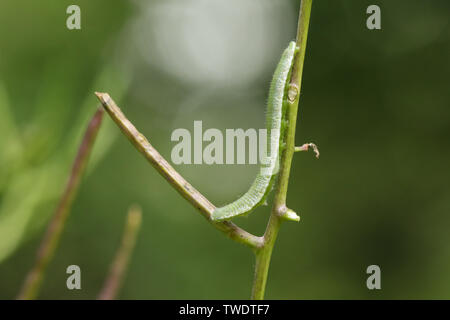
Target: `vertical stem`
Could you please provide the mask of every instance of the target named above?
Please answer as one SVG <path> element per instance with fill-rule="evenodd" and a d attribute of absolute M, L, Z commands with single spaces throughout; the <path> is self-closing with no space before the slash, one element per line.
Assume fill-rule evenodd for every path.
<path fill-rule="evenodd" d="M 66 221 L 69 214 L 72 203 L 75 197 L 93 145 L 95 141 L 103 116 L 103 109 L 99 108 L 90 122 L 84 136 L 75 159 L 70 176 L 57 208 L 48 226 L 47 230 L 38 250 L 34 266 L 29 272 L 22 287 L 21 291 L 17 297 L 21 300 L 30 300 L 36 297 L 40 288 L 48 264 L 52 258 L 57 246 Z"/>
<path fill-rule="evenodd" d="M 255 252 L 256 261 L 255 264 L 255 270 L 254 279 L 251 298 L 255 300 L 263 300 L 265 291 L 268 274 L 272 252 L 273 248 L 277 235 L 281 222 L 281 220 L 279 216 L 275 214 L 271 214 L 264 237 L 264 246 L 260 249 Z"/>
<path fill-rule="evenodd" d="M 134 248 L 137 236 L 140 228 L 142 217 L 141 208 L 134 206 L 129 209 L 121 245 L 116 254 L 116 256 L 110 268 L 109 274 L 107 277 L 103 288 L 98 296 L 98 300 L 111 300 L 115 299 L 123 281 L 129 261 L 131 255 Z"/>
<path fill-rule="evenodd" d="M 303 68 L 307 39 L 312 4 L 312 0 L 302 0 L 300 6 L 299 19 L 297 33 L 297 45 L 299 49 L 294 59 L 294 66 L 288 90 L 288 95 L 287 99 L 288 105 L 287 112 L 288 128 L 286 134 L 286 147 L 281 157 L 280 166 L 280 174 L 276 186 L 276 190 L 271 215 L 269 219 L 263 239 L 263 246 L 256 250 L 256 258 L 255 271 L 252 294 L 252 299 L 260 300 L 264 299 L 265 290 L 272 252 L 282 220 L 282 216 L 288 210 L 286 206 L 286 200 L 291 164 L 295 148 L 295 138 L 296 124 Z"/>

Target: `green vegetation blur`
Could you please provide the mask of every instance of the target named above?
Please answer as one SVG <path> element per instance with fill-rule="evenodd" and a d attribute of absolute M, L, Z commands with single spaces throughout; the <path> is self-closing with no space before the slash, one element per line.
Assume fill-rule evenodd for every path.
<path fill-rule="evenodd" d="M 312 153 L 295 154 L 287 202 L 301 217 L 301 222 L 283 224 L 273 254 L 266 293 L 267 299 L 367 299 L 450 298 L 450 23 L 450 2 L 446 0 L 376 0 L 314 1 L 305 65 L 296 143 L 314 142 L 320 147 L 321 159 L 316 161 Z M 81 9 L 81 30 L 69 30 L 66 25 L 68 1 L 25 1 L 0 1 L 0 299 L 14 299 L 34 259 L 46 225 L 61 194 L 84 129 L 99 104 L 94 95 L 95 90 L 109 93 L 133 122 L 169 162 L 172 148 L 171 132 L 178 128 L 193 129 L 193 120 L 203 120 L 203 128 L 263 128 L 268 87 L 279 56 L 289 40 L 295 38 L 299 1 L 237 0 L 105 1 L 74 1 Z M 143 223 L 119 299 L 244 299 L 250 296 L 254 261 L 251 251 L 217 232 L 155 171 L 118 130 L 106 115 L 88 167 L 57 251 L 45 277 L 39 299 L 96 299 L 121 238 L 127 209 L 135 202 L 143 208 Z M 227 204 L 248 190 L 258 166 L 251 165 L 203 165 L 174 166 L 185 178 L 216 205 Z M 260 236 L 264 231 L 270 207 L 260 207 L 246 218 L 235 219 L 237 224 Z M 382 30 L 366 29 L 366 8 L 372 4 L 380 5 Z M 81 266 L 81 290 L 66 289 L 66 267 L 73 264 Z M 381 267 L 381 290 L 366 289 L 366 267 L 375 264 Z"/>

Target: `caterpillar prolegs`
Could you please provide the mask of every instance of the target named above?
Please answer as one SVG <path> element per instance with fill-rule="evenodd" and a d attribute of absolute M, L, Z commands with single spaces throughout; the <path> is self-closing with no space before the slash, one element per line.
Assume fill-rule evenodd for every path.
<path fill-rule="evenodd" d="M 293 61 L 296 49 L 296 43 L 291 41 L 283 53 L 281 58 L 274 73 L 270 87 L 267 106 L 266 123 L 267 135 L 269 138 L 267 142 L 267 156 L 262 162 L 259 172 L 249 190 L 241 197 L 235 201 L 227 205 L 215 209 L 212 215 L 212 219 L 216 221 L 228 220 L 234 217 L 247 214 L 263 203 L 270 192 L 277 174 L 281 153 L 284 143 L 285 118 L 287 98 L 288 83 L 293 65 Z"/>

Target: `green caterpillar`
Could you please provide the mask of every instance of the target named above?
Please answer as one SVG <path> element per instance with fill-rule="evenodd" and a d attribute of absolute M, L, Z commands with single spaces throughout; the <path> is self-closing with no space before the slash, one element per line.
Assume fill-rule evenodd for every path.
<path fill-rule="evenodd" d="M 269 138 L 267 142 L 267 154 L 262 162 L 260 170 L 249 190 L 241 197 L 237 200 L 227 205 L 215 209 L 212 214 L 212 220 L 217 221 L 229 220 L 234 217 L 247 214 L 263 203 L 271 190 L 277 173 L 282 149 L 284 145 L 284 139 L 286 104 L 286 100 L 289 80 L 293 65 L 293 61 L 296 50 L 296 43 L 291 41 L 283 53 L 279 63 L 274 73 L 269 92 L 266 120 L 267 135 Z"/>

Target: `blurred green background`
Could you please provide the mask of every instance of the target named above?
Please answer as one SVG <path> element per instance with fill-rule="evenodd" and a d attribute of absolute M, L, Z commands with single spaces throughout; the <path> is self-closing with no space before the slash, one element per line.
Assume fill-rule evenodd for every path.
<path fill-rule="evenodd" d="M 299 143 L 314 141 L 320 146 L 321 158 L 317 162 L 311 153 L 295 155 L 287 203 L 301 215 L 301 223 L 284 223 L 274 250 L 266 294 L 267 299 L 365 299 L 450 298 L 450 147 L 450 2 L 446 0 L 314 1 L 305 66 L 297 139 Z M 263 128 L 268 86 L 280 54 L 289 41 L 295 37 L 299 0 L 268 0 L 55 1 L 0 1 L 0 299 L 14 299 L 33 261 L 46 224 L 61 193 L 85 125 L 98 104 L 93 91 L 108 91 L 126 114 L 168 160 L 174 143 L 169 140 L 175 128 L 193 129 L 193 120 L 203 120 L 203 128 Z M 248 249 L 227 239 L 213 228 L 153 170 L 106 116 L 91 162 L 55 256 L 50 265 L 39 297 L 45 299 L 94 299 L 99 292 L 121 237 L 128 206 L 136 202 L 143 207 L 143 225 L 119 299 L 246 299 L 250 294 L 254 260 Z M 247 190 L 258 167 L 239 165 L 182 165 L 175 168 L 216 205 L 226 204 Z M 235 219 L 238 224 L 261 236 L 270 210 L 264 206 L 246 218 Z M 371 3 L 381 6 L 382 31 L 371 31 L 366 28 L 366 9 Z M 65 267 L 73 264 L 81 266 L 82 290 L 67 291 Z M 369 291 L 366 287 L 366 267 L 373 264 L 381 266 L 381 290 Z M 66 29 L 66 8 L 72 3 L 81 6 L 81 30 Z"/>

